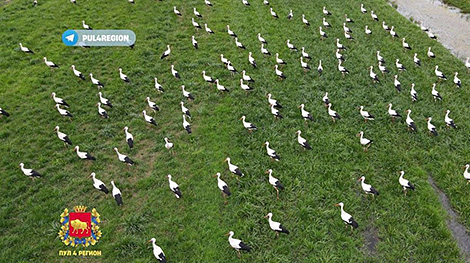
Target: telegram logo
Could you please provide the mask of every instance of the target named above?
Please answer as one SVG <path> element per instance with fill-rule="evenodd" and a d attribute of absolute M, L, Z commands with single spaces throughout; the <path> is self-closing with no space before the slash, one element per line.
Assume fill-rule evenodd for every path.
<path fill-rule="evenodd" d="M 77 32 L 76 32 L 73 30 L 68 30 L 63 33 L 62 38 L 63 43 L 68 46 L 73 46 L 77 43 L 79 38 Z"/>

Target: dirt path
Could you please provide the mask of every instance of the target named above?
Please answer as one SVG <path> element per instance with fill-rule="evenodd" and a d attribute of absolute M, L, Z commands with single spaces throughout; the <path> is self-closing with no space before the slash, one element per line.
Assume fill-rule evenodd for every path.
<path fill-rule="evenodd" d="M 423 21 L 423 25 L 429 28 L 434 34 L 438 36 L 438 40 L 457 57 L 463 60 L 467 57 L 470 57 L 470 15 L 461 14 L 458 9 L 452 7 L 448 7 L 439 0 L 391 0 L 392 3 L 396 3 L 398 7 L 397 9 L 401 14 L 409 19 L 411 16 L 416 21 Z"/>
<path fill-rule="evenodd" d="M 453 236 L 457 242 L 460 249 L 462 255 L 466 262 L 470 262 L 470 236 L 466 229 L 462 224 L 457 221 L 458 215 L 452 208 L 449 201 L 447 197 L 437 186 L 431 176 L 429 176 L 428 179 L 429 182 L 438 196 L 442 206 L 446 211 L 449 216 L 447 223 L 448 227 L 451 231 Z"/>

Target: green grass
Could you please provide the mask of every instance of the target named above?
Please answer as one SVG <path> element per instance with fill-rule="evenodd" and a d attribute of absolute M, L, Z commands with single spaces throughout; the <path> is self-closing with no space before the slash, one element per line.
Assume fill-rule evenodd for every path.
<path fill-rule="evenodd" d="M 370 1 L 365 5 L 405 37 L 424 64 L 420 69 L 413 64 L 413 52 L 402 50 L 400 40 L 393 40 L 370 16 L 359 13 L 360 1 L 269 1 L 280 17 L 277 21 L 269 15 L 268 8 L 253 0 L 251 8 L 245 8 L 240 1 L 214 0 L 214 8 L 207 8 L 202 1 L 154 1 L 136 0 L 135 6 L 123 1 L 114 2 L 79 0 L 77 6 L 58 0 L 42 1 L 33 9 L 29 0 L 4 3 L 0 15 L 0 106 L 11 113 L 12 117 L 0 119 L 0 218 L 0 262 L 155 262 L 148 239 L 155 237 L 171 262 L 233 262 L 238 260 L 223 234 L 231 230 L 253 248 L 252 253 L 243 255 L 241 262 L 463 262 L 445 222 L 446 215 L 427 180 L 429 173 L 449 197 L 463 224 L 470 229 L 470 197 L 460 169 L 469 159 L 468 118 L 470 111 L 467 105 L 469 77 L 462 63 L 438 43 L 432 40 L 383 1 Z M 101 213 L 103 238 L 92 249 L 103 250 L 101 259 L 60 258 L 57 251 L 67 249 L 57 237 L 61 211 L 76 205 L 94 207 Z M 82 19 L 96 29 L 132 29 L 137 35 L 136 48 L 104 47 L 87 49 L 66 47 L 59 40 L 65 29 L 80 29 Z M 98 100 L 96 87 L 75 77 L 69 68 L 73 64 L 86 75 L 91 72 L 106 85 L 102 93 L 114 103 L 107 120 L 99 118 L 95 105 Z M 309 63 L 313 69 L 322 58 L 325 71 L 321 78 L 312 72 L 304 74 L 298 62 L 299 54 L 288 50 L 285 43 L 288 37 L 299 48 L 303 45 L 313 58 Z M 118 208 L 112 198 L 93 189 L 89 175 L 92 171 L 108 185 L 114 180 L 123 193 L 124 207 Z M 267 47 L 289 63 L 283 70 L 288 80 L 278 81 L 274 75 L 274 58 L 261 56 L 256 35 L 260 31 L 269 43 Z M 244 70 L 257 81 L 247 96 L 239 87 L 239 75 L 231 76 L 219 61 L 220 52 L 230 59 L 239 71 Z M 187 135 L 183 129 L 179 103 L 182 83 L 197 99 L 185 105 L 192 111 L 193 135 Z M 65 149 L 52 130 L 58 124 L 73 142 L 99 159 L 92 163 L 79 160 L 71 148 Z M 409 134 L 402 120 L 391 123 L 386 111 L 390 101 L 401 114 L 410 107 L 420 132 Z M 375 52 L 380 49 L 392 73 L 380 78 L 381 84 L 371 84 L 367 66 L 376 65 Z M 333 204 L 341 201 L 361 225 L 352 237 L 344 228 L 339 211 Z M 163 109 L 155 115 L 159 127 L 151 127 L 144 122 L 141 113 L 148 95 Z M 345 65 L 352 73 L 343 79 L 337 69 L 334 54 L 336 36 L 347 48 Z M 70 111 L 76 116 L 71 123 L 57 114 L 50 94 L 54 91 L 71 104 Z M 445 100 L 435 104 L 430 93 L 436 63 L 450 79 L 437 85 Z M 292 232 L 276 240 L 264 217 L 269 211 Z M 317 28 L 321 23 L 323 3 L 334 14 L 327 20 L 334 26 L 327 30 L 329 39 L 320 42 Z M 194 5 L 204 17 L 198 23 L 207 23 L 217 34 L 196 33 L 190 22 Z M 212 176 L 220 171 L 233 192 L 226 207 Z M 362 175 L 382 193 L 377 199 L 366 198 L 355 180 Z M 270 168 L 286 187 L 279 202 L 263 171 Z M 333 125 L 320 101 L 326 90 L 335 108 L 343 118 Z M 265 96 L 269 91 L 282 105 L 283 120 L 273 121 Z M 223 96 L 201 79 L 202 69 L 233 91 Z M 398 95 L 393 86 L 394 61 L 397 57 L 409 70 L 399 74 L 404 91 Z M 398 183 L 398 172 L 401 168 L 418 189 L 405 197 Z M 341 28 L 344 12 L 356 21 L 351 27 L 355 41 L 345 41 Z M 229 155 L 247 176 L 238 181 L 229 174 L 224 159 Z M 41 172 L 45 177 L 32 183 L 17 167 L 20 162 Z M 129 169 L 119 162 L 112 149 L 115 145 L 138 163 Z M 180 184 L 184 198 L 178 201 L 168 189 L 167 174 Z M 230 24 L 248 50 L 240 51 L 226 33 L 225 24 Z M 267 139 L 282 157 L 280 163 L 269 160 L 262 145 Z M 362 130 L 374 143 L 368 153 L 364 153 L 355 134 Z M 369 253 L 365 246 L 370 227 L 377 230 L 377 250 Z M 303 102 L 316 120 L 306 127 L 297 108 Z M 136 140 L 135 150 L 128 151 L 122 128 L 128 125 Z M 313 147 L 312 151 L 305 151 L 297 144 L 294 132 L 299 129 Z M 260 129 L 248 135 L 238 118 L 243 114 Z M 440 135 L 434 139 L 427 134 L 425 119 L 431 115 Z M 356 108 L 360 104 L 377 117 L 375 121 L 364 123 Z M 460 129 L 446 131 L 443 119 L 447 108 Z M 175 144 L 175 156 L 171 156 L 163 146 L 163 137 L 169 137 Z M 409 86 L 414 81 L 420 98 L 414 105 L 409 98 Z M 62 67 L 52 72 L 42 62 L 43 55 Z M 153 87 L 153 77 L 158 77 L 167 92 L 159 94 Z M 451 74 L 459 71 L 463 89 L 453 86 Z M 172 55 L 162 62 L 159 58 L 168 43 L 172 46 Z M 119 66 L 131 78 L 131 84 L 125 84 L 118 77 Z M 169 74 L 172 62 L 183 78 L 177 81 Z M 253 70 L 246 59 L 251 50 L 259 68 Z M 37 55 L 24 54 L 17 49 L 20 41 Z M 426 58 L 427 46 L 432 46 L 437 58 L 431 61 Z M 199 42 L 200 50 L 194 50 L 190 43 L 193 33 Z M 299 20 L 304 12 L 312 27 L 305 28 Z M 176 4 L 184 17 L 176 17 L 171 9 Z M 363 32 L 366 23 L 374 34 L 367 38 Z M 294 21 L 284 19 L 290 8 L 294 11 Z"/>
<path fill-rule="evenodd" d="M 449 5 L 451 5 L 457 7 L 462 11 L 460 12 L 466 13 L 470 13 L 470 1 L 468 0 L 443 0 L 443 2 Z"/>

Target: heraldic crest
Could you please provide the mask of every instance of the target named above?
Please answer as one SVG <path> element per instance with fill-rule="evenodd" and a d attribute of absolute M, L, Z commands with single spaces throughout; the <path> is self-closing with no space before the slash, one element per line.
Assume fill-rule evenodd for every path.
<path fill-rule="evenodd" d="M 69 212 L 66 207 L 61 215 L 60 223 L 61 227 L 59 233 L 59 237 L 64 244 L 73 246 L 74 247 L 81 245 L 87 247 L 91 245 L 95 245 L 99 240 L 101 236 L 101 231 L 99 230 L 100 216 L 94 207 L 91 213 L 86 212 L 87 206 L 75 206 L 74 209 L 75 212 Z"/>

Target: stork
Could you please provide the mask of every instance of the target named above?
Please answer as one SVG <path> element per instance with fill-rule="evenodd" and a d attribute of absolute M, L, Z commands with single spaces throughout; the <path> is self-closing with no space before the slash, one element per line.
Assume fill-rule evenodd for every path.
<path fill-rule="evenodd" d="M 415 89 L 414 90 L 415 85 L 413 82 L 411 85 L 410 95 L 413 102 L 417 101 L 418 97 L 418 94 Z"/>
<path fill-rule="evenodd" d="M 347 226 L 348 224 L 351 228 L 351 230 L 358 227 L 358 223 L 355 221 L 351 215 L 344 211 L 344 205 L 341 201 L 340 203 L 335 204 L 335 206 L 340 206 L 341 210 L 341 218 L 346 225 Z"/>
<path fill-rule="evenodd" d="M 257 37 L 260 43 L 261 42 L 263 44 L 267 44 L 267 42 L 261 35 L 261 33 L 258 33 Z"/>
<path fill-rule="evenodd" d="M 73 117 L 73 116 L 68 110 L 62 109 L 61 109 L 59 104 L 56 104 L 55 106 L 57 109 L 60 115 L 62 115 L 64 117 Z"/>
<path fill-rule="evenodd" d="M 406 197 L 407 190 L 410 189 L 414 191 L 415 189 L 414 185 L 410 183 L 407 179 L 403 178 L 403 177 L 405 173 L 404 171 L 400 171 L 399 183 L 403 188 L 403 190 Z"/>
<path fill-rule="evenodd" d="M 449 116 L 450 110 L 446 110 L 445 119 L 444 118 L 447 127 L 457 128 L 457 127 L 454 122 L 453 119 L 452 120 Z"/>
<path fill-rule="evenodd" d="M 155 126 L 157 126 L 157 124 L 153 117 L 152 117 L 148 115 L 147 116 L 146 110 L 144 110 L 142 111 L 144 118 L 144 119 L 146 122 Z"/>
<path fill-rule="evenodd" d="M 106 119 L 107 117 L 108 119 L 108 115 L 106 110 L 101 107 L 101 103 L 99 102 L 96 104 L 98 108 L 98 114 L 102 117 Z"/>
<path fill-rule="evenodd" d="M 279 17 L 273 10 L 273 8 L 270 8 L 270 12 L 271 16 L 273 16 L 275 18 L 279 18 Z"/>
<path fill-rule="evenodd" d="M 297 107 L 301 109 L 301 114 L 302 118 L 306 121 L 308 120 L 313 121 L 313 117 L 312 116 L 309 112 L 304 109 L 305 105 L 303 104 L 302 104 Z"/>
<path fill-rule="evenodd" d="M 266 151 L 268 156 L 271 158 L 276 161 L 279 161 L 280 159 L 279 155 L 277 154 L 275 150 L 271 149 L 269 146 L 269 142 L 267 141 L 262 145 L 266 147 Z"/>
<path fill-rule="evenodd" d="M 274 107 L 279 108 L 283 108 L 283 106 L 279 103 L 278 102 L 278 101 L 272 98 L 272 94 L 270 93 L 267 94 L 268 102 L 270 105 L 274 105 Z"/>
<path fill-rule="evenodd" d="M 252 57 L 252 52 L 249 52 L 248 59 L 248 60 L 251 66 L 252 65 L 255 69 L 257 66 L 255 59 Z"/>
<path fill-rule="evenodd" d="M 54 129 L 57 133 L 58 138 L 62 141 L 63 141 L 64 145 L 67 146 L 67 144 L 70 145 L 72 145 L 72 141 L 70 139 L 67 135 L 68 134 L 63 133 L 59 131 L 59 126 L 55 126 L 55 129 Z"/>
<path fill-rule="evenodd" d="M 394 78 L 394 85 L 398 92 L 401 92 L 401 84 L 398 80 L 398 75 L 395 75 Z"/>
<path fill-rule="evenodd" d="M 348 23 L 354 23 L 354 20 L 350 18 L 349 18 L 347 14 L 345 14 L 344 17 L 345 17 L 345 21 Z"/>
<path fill-rule="evenodd" d="M 255 130 L 257 130 L 257 127 L 251 123 L 246 121 L 245 122 L 246 116 L 244 115 L 239 119 L 242 120 L 243 125 L 245 129 L 247 129 L 250 133 L 254 131 Z"/>
<path fill-rule="evenodd" d="M 74 148 L 74 152 L 75 150 L 77 155 L 80 159 L 85 160 L 94 160 L 92 161 L 96 160 L 96 158 L 88 153 L 86 152 L 82 152 L 78 149 L 80 149 L 79 146 L 75 146 Z"/>
<path fill-rule="evenodd" d="M 159 263 L 166 263 L 167 261 L 166 257 L 162 249 L 157 245 L 155 244 L 156 240 L 157 239 L 153 238 L 152 239 L 148 241 L 148 243 L 152 243 L 154 257 L 158 260 Z M 205 1 L 209 2 L 206 0 L 205 0 Z"/>
<path fill-rule="evenodd" d="M 417 130 L 416 126 L 412 118 L 410 117 L 411 111 L 409 108 L 406 112 L 407 114 L 406 121 L 407 127 L 408 125 L 408 130 L 414 131 L 418 131 Z"/>
<path fill-rule="evenodd" d="M 192 95 L 193 94 L 185 90 L 185 86 L 183 85 L 180 87 L 182 90 L 183 97 L 187 98 L 189 100 L 194 100 L 194 96 Z"/>
<path fill-rule="evenodd" d="M 402 38 L 402 44 L 403 48 L 410 50 L 412 49 L 408 43 L 406 41 L 405 43 L 405 38 Z"/>
<path fill-rule="evenodd" d="M 283 117 L 280 113 L 278 109 L 277 109 L 274 107 L 276 106 L 271 104 L 270 106 L 271 112 L 274 118 L 280 119 L 284 118 Z"/>
<path fill-rule="evenodd" d="M 112 104 L 107 98 L 103 97 L 102 92 L 100 92 L 98 93 L 101 104 L 108 106 L 111 108 L 114 106 Z"/>
<path fill-rule="evenodd" d="M 435 66 L 435 71 L 434 71 L 436 76 L 437 76 L 440 81 L 440 79 L 447 80 L 446 76 L 440 71 L 438 69 L 438 65 Z"/>
<path fill-rule="evenodd" d="M 364 133 L 365 132 L 361 131 L 355 136 L 360 137 L 360 143 L 363 147 L 364 145 L 364 152 L 367 152 L 368 149 L 373 142 L 373 140 L 370 140 L 366 138 L 363 135 Z"/>
<path fill-rule="evenodd" d="M 217 90 L 224 92 L 229 92 L 229 89 L 228 89 L 219 83 L 219 79 L 216 79 L 215 81 Z"/>
<path fill-rule="evenodd" d="M 372 32 L 368 27 L 368 25 L 366 25 L 364 30 L 366 35 L 371 35 L 372 33 Z"/>
<path fill-rule="evenodd" d="M 172 180 L 172 176 L 169 174 L 167 177 L 169 182 L 169 186 L 170 190 L 174 193 L 175 197 L 178 199 L 182 197 L 182 193 L 180 189 L 178 184 Z"/>
<path fill-rule="evenodd" d="M 376 55 L 378 62 L 385 63 L 385 61 L 383 57 L 383 56 L 380 55 L 380 51 L 378 51 L 377 50 Z"/>
<path fill-rule="evenodd" d="M 264 46 L 264 43 L 261 43 L 261 47 L 260 49 L 262 54 L 267 55 L 271 55 L 271 54 L 268 49 L 267 50 Z"/>
<path fill-rule="evenodd" d="M 402 117 L 397 111 L 392 109 L 392 104 L 390 104 L 392 103 L 388 104 L 388 112 L 389 116 L 391 116 L 393 122 L 396 119 L 394 118 L 400 117 L 400 118 Z"/>
<path fill-rule="evenodd" d="M 266 172 L 266 174 L 269 174 L 268 178 L 269 182 L 273 187 L 276 191 L 277 196 L 277 200 L 279 200 L 279 190 L 283 190 L 285 189 L 281 182 L 276 178 L 272 176 L 273 169 L 268 169 Z"/>
<path fill-rule="evenodd" d="M 64 99 L 57 97 L 55 92 L 52 92 L 51 96 L 56 104 L 62 105 L 63 106 L 68 107 L 70 106 Z"/>
<path fill-rule="evenodd" d="M 34 181 L 34 179 L 42 177 L 42 175 L 38 172 L 33 169 L 30 169 L 24 168 L 24 164 L 22 163 L 20 163 L 19 166 L 21 169 L 24 175 L 28 176 L 28 177 Z"/>
<path fill-rule="evenodd" d="M 326 6 L 323 6 L 323 10 L 322 10 L 324 15 L 331 15 L 331 14 L 326 8 Z"/>
<path fill-rule="evenodd" d="M 179 73 L 174 69 L 174 65 L 172 63 L 171 68 L 171 72 L 174 77 L 178 79 L 182 78 L 181 77 Z"/>
<path fill-rule="evenodd" d="M 28 48 L 23 46 L 21 42 L 20 44 L 19 42 L 20 50 L 25 53 L 29 53 L 34 54 L 34 52 Z"/>
<path fill-rule="evenodd" d="M 206 76 L 206 71 L 202 71 L 202 74 L 204 81 L 211 83 L 214 83 L 214 79 L 211 77 L 207 75 Z"/>
<path fill-rule="evenodd" d="M 376 194 L 378 197 L 379 193 L 374 187 L 373 188 L 370 184 L 366 184 L 365 181 L 365 176 L 361 176 L 358 180 L 359 181 L 361 181 L 361 186 L 363 190 L 366 194 L 370 194 L 374 197 Z"/>
<path fill-rule="evenodd" d="M 361 4 L 360 9 L 361 13 L 364 13 L 362 14 L 367 13 L 367 10 L 365 9 L 363 4 Z"/>
<path fill-rule="evenodd" d="M 387 31 L 391 30 L 390 29 L 388 26 L 388 24 L 387 26 L 384 20 L 382 23 L 382 28 Z"/>
<path fill-rule="evenodd" d="M 311 150 L 312 149 L 310 145 L 308 143 L 305 138 L 301 137 L 301 131 L 299 130 L 296 132 L 297 136 L 297 140 L 299 144 L 303 147 L 308 150 Z"/>
<path fill-rule="evenodd" d="M 59 68 L 59 66 L 53 62 L 52 61 L 48 61 L 46 57 L 43 57 L 43 59 L 46 65 L 47 66 L 52 69 L 55 68 Z"/>
<path fill-rule="evenodd" d="M 374 120 L 375 118 L 374 116 L 367 111 L 364 110 L 364 106 L 361 106 L 357 109 L 359 109 L 360 115 L 364 118 L 364 122 L 367 122 L 367 120 Z"/>
<path fill-rule="evenodd" d="M 431 93 L 434 99 L 434 101 L 437 101 L 437 99 L 442 100 L 442 98 L 438 91 L 435 89 L 436 85 L 435 82 L 432 86 L 432 90 Z"/>
<path fill-rule="evenodd" d="M 323 70 L 322 64 L 322 60 L 319 60 L 319 64 L 317 68 L 317 70 L 320 76 L 322 74 Z"/>
<path fill-rule="evenodd" d="M 168 138 L 166 136 L 164 139 L 165 143 L 165 147 L 166 149 L 171 151 L 172 147 L 173 149 L 174 144 L 170 142 Z"/>
<path fill-rule="evenodd" d="M 470 164 L 467 164 L 462 168 L 465 169 L 463 176 L 464 176 L 464 177 L 467 181 L 467 186 L 470 182 L 470 174 L 469 170 Z"/>
<path fill-rule="evenodd" d="M 297 51 L 297 49 L 291 42 L 290 44 L 290 39 L 287 39 L 286 43 L 287 47 L 291 50 Z"/>
<path fill-rule="evenodd" d="M 287 63 L 283 60 L 279 58 L 279 53 L 276 53 L 275 56 L 276 62 L 277 64 L 286 65 Z"/>
<path fill-rule="evenodd" d="M 119 160 L 120 161 L 127 164 L 128 166 L 132 166 L 134 163 L 134 161 L 129 158 L 129 157 L 125 155 L 120 153 L 117 148 L 118 147 L 115 147 L 113 148 L 117 155 Z"/>
<path fill-rule="evenodd" d="M 218 187 L 221 191 L 222 195 L 224 199 L 224 204 L 227 204 L 227 197 L 231 195 L 230 189 L 229 189 L 227 184 L 221 179 L 220 178 L 221 174 L 219 173 L 215 173 L 217 174 L 213 177 L 217 177 L 217 185 Z"/>
<path fill-rule="evenodd" d="M 112 194 L 118 206 L 122 206 L 123 205 L 122 196 L 120 189 L 116 187 L 116 186 L 114 182 L 115 181 L 111 181 L 112 186 L 113 186 L 112 190 Z"/>
<path fill-rule="evenodd" d="M 435 58 L 436 57 L 434 53 L 431 51 L 431 47 L 428 47 L 427 56 L 430 58 Z"/>
<path fill-rule="evenodd" d="M 378 17 L 377 16 L 374 12 L 372 9 L 370 13 L 373 20 L 378 21 Z"/>
<path fill-rule="evenodd" d="M 154 112 L 159 111 L 160 111 L 160 109 L 158 105 L 154 102 L 150 100 L 150 97 L 146 97 L 146 99 L 145 99 L 148 105 Z"/>
<path fill-rule="evenodd" d="M 96 85 L 98 88 L 99 89 L 104 87 L 104 86 L 98 79 L 94 78 L 92 73 L 89 74 L 89 75 L 92 82 L 92 84 Z"/>
<path fill-rule="evenodd" d="M 134 140 L 133 135 L 127 130 L 129 129 L 126 125 L 123 129 L 125 133 L 125 138 L 128 145 L 130 149 L 132 149 L 134 144 Z"/>
<path fill-rule="evenodd" d="M 198 44 L 197 39 L 196 41 L 194 34 L 191 38 L 192 44 L 195 49 L 198 49 Z"/>
<path fill-rule="evenodd" d="M 246 49 L 246 48 L 242 43 L 238 41 L 238 37 L 235 37 L 234 40 L 237 47 L 242 49 Z"/>
<path fill-rule="evenodd" d="M 405 71 L 406 69 L 399 61 L 399 59 L 396 59 L 395 64 L 398 70 L 401 71 Z"/>
<path fill-rule="evenodd" d="M 341 119 L 340 115 L 335 111 L 331 109 L 332 105 L 331 103 L 328 103 L 328 113 L 332 119 L 332 120 L 334 123 L 337 118 L 338 120 Z"/>
<path fill-rule="evenodd" d="M 271 229 L 276 232 L 276 236 L 277 238 L 279 237 L 279 233 L 282 233 L 289 234 L 289 230 L 286 229 L 281 223 L 273 221 L 272 218 L 273 214 L 272 213 L 268 213 L 264 218 L 268 218 L 268 222 Z"/>
<path fill-rule="evenodd" d="M 432 119 L 433 118 L 429 117 L 426 119 L 427 123 L 427 127 L 429 132 L 435 136 L 438 136 L 438 133 L 435 126 L 431 123 Z"/>
<path fill-rule="evenodd" d="M 225 235 L 229 236 L 228 239 L 230 246 L 236 250 L 238 254 L 239 259 L 241 255 L 240 250 L 250 252 L 251 248 L 243 242 L 241 240 L 233 238 L 234 233 L 235 232 L 231 231 Z M 243 0 L 245 1 L 247 0 Z"/>
<path fill-rule="evenodd" d="M 342 64 L 342 61 L 340 60 L 338 60 L 338 69 L 341 73 L 344 79 L 345 74 L 349 74 L 348 68 L 347 70 L 344 66 L 340 65 Z"/>
<path fill-rule="evenodd" d="M 176 6 L 173 6 L 173 10 L 174 14 L 176 14 L 178 16 L 182 16 L 181 12 L 178 10 L 177 10 Z"/>
<path fill-rule="evenodd" d="M 322 29 L 322 27 L 319 27 L 319 33 L 321 37 L 321 40 L 325 39 L 323 38 L 328 38 L 328 36 Z"/>
<path fill-rule="evenodd" d="M 278 69 L 278 65 L 276 63 L 275 68 L 275 74 L 281 79 L 286 79 L 286 77 L 283 72 Z"/>
<path fill-rule="evenodd" d="M 171 49 L 169 45 L 167 45 L 167 48 L 161 56 L 161 59 L 165 59 L 164 58 L 169 56 L 171 52 Z"/>
<path fill-rule="evenodd" d="M 83 74 L 75 68 L 75 65 L 71 65 L 71 67 L 75 76 L 83 80 L 85 80 L 85 78 Z"/>
<path fill-rule="evenodd" d="M 204 24 L 205 28 L 205 31 L 210 34 L 214 34 L 214 32 L 206 25 L 208 24 Z"/>
<path fill-rule="evenodd" d="M 371 66 L 370 65 L 369 70 L 370 68 L 369 75 L 372 79 L 374 83 L 379 82 L 380 82 L 378 78 L 376 73 L 373 72 L 373 66 Z"/>
<path fill-rule="evenodd" d="M 199 23 L 198 23 L 193 19 L 195 18 L 191 18 L 192 25 L 198 30 L 199 29 L 201 29 L 201 25 L 200 27 Z"/>
<path fill-rule="evenodd" d="M 104 183 L 100 180 L 96 178 L 96 175 L 93 171 L 90 176 L 88 176 L 93 178 L 93 186 L 94 188 L 103 192 L 106 194 L 110 193 L 109 192 L 109 191 Z"/>
<path fill-rule="evenodd" d="M 421 62 L 419 58 L 417 57 L 417 53 L 415 53 L 413 57 L 413 59 L 414 63 L 418 66 L 421 66 Z"/>
<path fill-rule="evenodd" d="M 456 86 L 460 88 L 461 86 L 461 80 L 457 77 L 458 73 L 459 72 L 455 72 L 454 75 L 453 81 Z"/>
<path fill-rule="evenodd" d="M 196 17 L 202 18 L 202 16 L 196 9 L 196 7 L 193 7 L 193 12 Z"/>
<path fill-rule="evenodd" d="M 130 82 L 130 80 L 126 74 L 122 73 L 122 68 L 119 68 L 119 73 L 120 79 L 124 81 L 125 82 Z"/>
<path fill-rule="evenodd" d="M 310 24 L 308 20 L 306 19 L 304 14 L 302 14 L 302 21 L 306 26 L 310 26 Z"/>
<path fill-rule="evenodd" d="M 330 102 L 328 95 L 328 92 L 325 92 L 325 94 L 322 99 L 322 101 L 325 105 L 325 106 L 329 107 L 327 106 L 331 103 Z"/>
<path fill-rule="evenodd" d="M 86 24 L 84 20 L 82 20 L 82 25 L 84 29 L 88 30 L 92 30 L 94 29 L 90 26 Z"/>
<path fill-rule="evenodd" d="M 228 163 L 228 167 L 230 172 L 238 176 L 243 177 L 244 175 L 240 170 L 238 166 L 231 163 L 231 160 L 228 156 L 224 161 Z"/>
<path fill-rule="evenodd" d="M 187 116 L 183 114 L 182 117 L 183 115 L 183 124 L 182 122 L 183 128 L 188 132 L 186 133 L 191 134 L 192 132 L 191 127 L 189 123 L 188 121 L 187 123 L 186 117 Z"/>
<path fill-rule="evenodd" d="M 305 52 L 305 48 L 303 47 L 302 46 L 301 51 L 302 57 L 307 59 L 311 59 L 311 58 L 307 52 Z"/>
<path fill-rule="evenodd" d="M 189 109 L 184 106 L 184 102 L 182 101 L 180 102 L 181 108 L 182 113 L 189 117 L 191 120 L 191 115 Z"/>
<path fill-rule="evenodd" d="M 287 17 L 288 20 L 291 20 L 293 17 L 293 12 L 291 8 Z"/>

